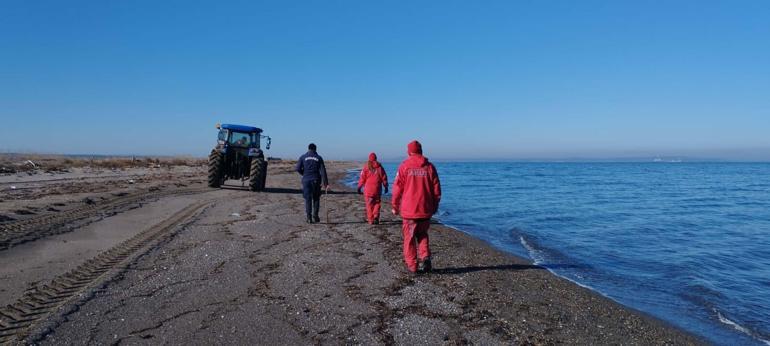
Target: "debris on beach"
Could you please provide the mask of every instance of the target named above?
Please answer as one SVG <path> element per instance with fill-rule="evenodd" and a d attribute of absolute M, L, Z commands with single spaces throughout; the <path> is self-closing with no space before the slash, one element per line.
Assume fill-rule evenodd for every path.
<path fill-rule="evenodd" d="M 10 189 L 14 190 L 18 188 L 15 186 L 10 186 Z"/>
<path fill-rule="evenodd" d="M 129 179 L 128 182 L 130 184 L 134 184 L 135 182 L 135 180 L 131 179 Z"/>
<path fill-rule="evenodd" d="M 230 216 L 238 217 L 242 216 L 238 213 L 234 213 L 230 214 Z"/>

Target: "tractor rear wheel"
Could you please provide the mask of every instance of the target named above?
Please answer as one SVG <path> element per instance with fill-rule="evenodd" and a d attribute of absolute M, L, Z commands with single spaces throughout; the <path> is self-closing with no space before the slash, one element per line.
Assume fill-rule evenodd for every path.
<path fill-rule="evenodd" d="M 264 184 L 266 173 L 266 166 L 265 162 L 263 158 L 252 158 L 251 162 L 250 173 L 249 186 L 251 191 L 262 191 L 264 188 Z"/>
<path fill-rule="evenodd" d="M 222 181 L 222 154 L 216 150 L 212 150 L 209 156 L 208 169 L 208 186 L 214 188 L 220 188 Z"/>
<path fill-rule="evenodd" d="M 266 160 L 264 161 L 263 162 L 263 167 L 262 171 L 263 171 L 262 177 L 261 186 L 263 190 L 266 188 L 266 180 L 268 169 L 267 171 L 268 165 L 268 161 Z"/>

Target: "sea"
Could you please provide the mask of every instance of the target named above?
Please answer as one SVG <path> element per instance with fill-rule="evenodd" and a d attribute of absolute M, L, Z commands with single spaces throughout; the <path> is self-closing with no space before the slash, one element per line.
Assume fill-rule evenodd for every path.
<path fill-rule="evenodd" d="M 669 162 L 630 163 L 438 162 L 437 166 L 443 189 L 442 203 L 436 218 L 444 224 L 483 240 L 498 249 L 526 258 L 560 276 L 634 309 L 641 311 L 719 345 L 770 345 L 770 163 L 703 163 Z M 392 184 L 398 163 L 383 163 Z M 349 173 L 347 183 L 354 187 L 359 173 L 353 169 Z M 441 259 L 436 257 L 435 266 L 440 267 Z"/>

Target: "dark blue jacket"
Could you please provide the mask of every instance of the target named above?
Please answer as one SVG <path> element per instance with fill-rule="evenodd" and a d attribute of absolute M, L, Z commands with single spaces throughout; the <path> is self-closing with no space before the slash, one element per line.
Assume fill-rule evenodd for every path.
<path fill-rule="evenodd" d="M 303 176 L 301 181 L 321 180 L 322 185 L 324 186 L 328 185 L 328 180 L 323 159 L 314 151 L 309 151 L 299 158 L 296 167 L 296 171 Z"/>

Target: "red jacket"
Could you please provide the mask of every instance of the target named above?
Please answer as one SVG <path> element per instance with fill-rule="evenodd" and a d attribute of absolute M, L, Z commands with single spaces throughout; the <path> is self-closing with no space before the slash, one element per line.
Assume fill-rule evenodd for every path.
<path fill-rule="evenodd" d="M 424 156 L 417 154 L 413 154 L 399 166 L 393 188 L 392 204 L 395 210 L 405 219 L 426 219 L 431 217 L 438 209 L 441 196 L 441 188 L 439 178 L 435 167 Z"/>
<path fill-rule="evenodd" d="M 364 187 L 364 194 L 368 197 L 380 197 L 382 187 L 387 187 L 388 183 L 387 174 L 378 161 L 372 161 L 372 168 L 370 169 L 367 162 L 364 166 L 360 174 L 360 178 L 358 184 L 358 188 Z"/>

